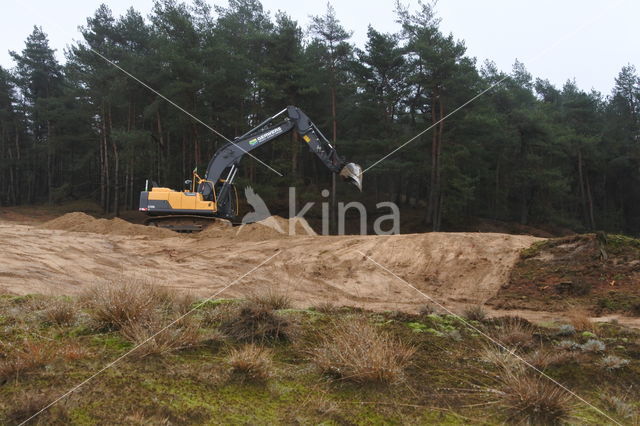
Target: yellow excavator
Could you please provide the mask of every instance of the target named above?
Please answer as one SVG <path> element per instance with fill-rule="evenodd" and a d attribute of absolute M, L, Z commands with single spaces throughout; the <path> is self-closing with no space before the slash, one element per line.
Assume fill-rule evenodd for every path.
<path fill-rule="evenodd" d="M 233 182 L 238 170 L 239 162 L 245 154 L 288 132 L 296 131 L 312 152 L 317 155 L 326 167 L 333 173 L 337 173 L 347 181 L 362 189 L 362 168 L 354 163 L 348 163 L 338 156 L 336 150 L 305 113 L 295 106 L 289 106 L 277 114 L 267 119 L 246 133 L 221 147 L 213 156 L 209 162 L 205 176 L 201 178 L 195 170 L 191 179 L 184 182 L 189 188 L 183 191 L 177 191 L 152 184 L 150 189 L 148 179 L 145 190 L 140 193 L 139 210 L 149 215 L 144 224 L 170 229 L 179 232 L 198 232 L 215 221 L 232 224 L 238 214 L 238 196 Z M 274 124 L 275 120 L 286 113 L 282 122 Z"/>

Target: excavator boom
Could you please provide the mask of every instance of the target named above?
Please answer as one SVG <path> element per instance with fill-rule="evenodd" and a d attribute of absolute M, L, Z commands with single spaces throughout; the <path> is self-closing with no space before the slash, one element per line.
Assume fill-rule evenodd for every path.
<path fill-rule="evenodd" d="M 354 184 L 360 191 L 362 187 L 362 169 L 358 164 L 345 162 L 337 153 L 332 145 L 303 111 L 294 106 L 289 106 L 277 114 L 267 119 L 246 133 L 218 149 L 209 162 L 204 179 L 200 179 L 197 186 L 197 191 L 178 193 L 167 188 L 141 192 L 140 209 L 150 215 L 185 215 L 212 216 L 230 219 L 237 215 L 237 200 L 233 184 L 240 161 L 244 155 L 286 133 L 296 131 L 309 148 L 331 172 L 338 174 L 348 182 Z M 184 202 L 189 201 L 189 206 L 194 205 L 193 209 L 183 209 Z M 166 197 L 173 198 L 179 206 L 174 206 Z M 287 113 L 280 123 L 274 124 L 275 120 Z M 181 197 L 196 197 L 192 200 L 187 200 Z M 156 203 L 156 196 L 161 197 Z M 157 224 L 161 221 L 151 220 Z"/>

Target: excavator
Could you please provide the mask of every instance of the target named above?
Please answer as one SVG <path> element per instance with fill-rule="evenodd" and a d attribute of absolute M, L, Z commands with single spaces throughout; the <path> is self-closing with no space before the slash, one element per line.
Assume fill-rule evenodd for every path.
<path fill-rule="evenodd" d="M 145 224 L 169 229 L 179 232 L 199 232 L 211 224 L 217 222 L 230 226 L 235 223 L 238 212 L 238 196 L 233 182 L 238 170 L 239 163 L 244 155 L 284 134 L 295 131 L 331 172 L 339 174 L 344 180 L 362 190 L 362 169 L 358 164 L 345 162 L 337 153 L 333 146 L 303 111 L 294 106 L 289 106 L 278 113 L 266 119 L 257 126 L 218 149 L 210 160 L 203 179 L 194 170 L 192 179 L 185 180 L 185 191 L 177 191 L 164 187 L 160 187 L 153 183 L 150 189 L 148 179 L 144 190 L 140 194 L 139 210 L 148 215 Z M 287 113 L 280 123 L 274 125 L 274 121 Z"/>

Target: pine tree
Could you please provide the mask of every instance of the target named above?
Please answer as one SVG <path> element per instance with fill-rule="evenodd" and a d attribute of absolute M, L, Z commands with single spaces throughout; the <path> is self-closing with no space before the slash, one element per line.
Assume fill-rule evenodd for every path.
<path fill-rule="evenodd" d="M 46 186 L 44 191 L 47 195 L 49 203 L 52 203 L 54 180 L 53 172 L 54 160 L 54 139 L 56 135 L 55 123 L 52 119 L 53 99 L 61 95 L 63 82 L 62 70 L 54 55 L 54 50 L 49 47 L 48 38 L 41 28 L 36 26 L 31 34 L 27 39 L 25 46 L 21 53 L 10 52 L 16 63 L 15 73 L 17 84 L 25 106 L 29 131 L 33 138 L 34 147 L 36 151 L 44 151 L 46 156 Z M 36 186 L 39 180 L 35 181 L 33 190 L 35 194 L 41 193 L 40 186 Z"/>
<path fill-rule="evenodd" d="M 337 18 L 333 7 L 328 2 L 325 16 L 314 16 L 312 20 L 311 31 L 314 37 L 314 41 L 321 49 L 319 50 L 321 62 L 318 64 L 320 68 L 324 68 L 328 74 L 331 111 L 332 137 L 333 144 L 336 145 L 337 139 L 337 94 L 338 88 L 346 79 L 344 75 L 352 58 L 353 46 L 346 41 L 351 37 L 351 33 L 344 29 Z M 330 232 L 334 235 L 337 231 L 336 175 L 332 175 Z"/>

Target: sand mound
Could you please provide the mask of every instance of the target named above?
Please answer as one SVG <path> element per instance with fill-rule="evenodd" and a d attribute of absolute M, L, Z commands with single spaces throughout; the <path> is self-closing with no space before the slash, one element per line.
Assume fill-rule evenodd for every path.
<path fill-rule="evenodd" d="M 206 239 L 215 238 L 219 238 L 223 237 L 227 238 L 231 238 L 235 235 L 235 231 L 233 227 L 229 224 L 217 222 L 214 222 L 209 225 L 202 231 L 198 233 L 192 235 L 196 237 L 201 239 L 206 238 Z"/>
<path fill-rule="evenodd" d="M 70 230 L 75 227 L 92 223 L 97 220 L 91 216 L 81 212 L 72 212 L 74 213 L 69 213 L 54 219 L 46 222 L 38 227 L 45 229 L 49 229 Z"/>
<path fill-rule="evenodd" d="M 289 237 L 290 223 L 292 224 L 293 236 L 300 236 L 317 235 L 303 218 L 296 218 L 288 219 L 278 216 L 272 216 L 258 222 L 237 227 L 230 227 L 222 223 L 213 223 L 196 236 L 201 239 L 224 238 L 257 241 Z M 39 226 L 40 228 L 81 232 L 90 232 L 100 234 L 106 234 L 140 236 L 173 237 L 178 235 L 174 232 L 169 230 L 133 224 L 118 218 L 108 219 L 98 219 L 81 212 L 72 212 L 49 221 Z"/>
<path fill-rule="evenodd" d="M 304 218 L 295 218 L 288 219 L 278 216 L 271 216 L 255 223 L 239 226 L 235 232 L 237 239 L 256 240 L 263 240 L 285 238 L 295 236 L 316 236 L 317 234 L 310 226 Z"/>
<path fill-rule="evenodd" d="M 436 233 L 387 236 L 290 237 L 258 222 L 242 228 L 210 229 L 204 233 L 218 238 L 159 238 L 151 244 L 145 239 L 123 237 L 115 234 L 133 235 L 141 231 L 177 235 L 171 231 L 146 228 L 119 220 L 99 220 L 83 214 L 63 216 L 42 226 L 46 228 L 92 231 L 88 232 L 52 232 L 20 225 L 0 223 L 0 238 L 22 242 L 6 247 L 0 267 L 1 284 L 12 293 L 47 292 L 58 294 L 76 293 L 96 279 L 125 273 L 129 276 L 142 276 L 156 283 L 207 296 L 221 290 L 272 256 L 278 255 L 249 277 L 224 291 L 223 297 L 240 297 L 274 285 L 288 294 L 298 307 L 307 307 L 321 301 L 373 309 L 417 311 L 425 302 L 414 289 L 392 276 L 390 270 L 421 291 L 445 303 L 480 303 L 494 297 L 505 282 L 522 249 L 537 241 L 536 237 L 474 233 Z M 289 220 L 274 217 L 272 223 L 289 226 Z M 385 266 L 383 268 L 370 261 L 367 256 Z M 275 233 L 278 238 L 265 238 Z"/>
<path fill-rule="evenodd" d="M 88 232 L 100 234 L 108 234 L 138 236 L 170 237 L 177 236 L 174 232 L 164 229 L 160 229 L 131 223 L 118 218 L 108 219 L 97 219 L 91 216 L 81 212 L 72 212 L 64 215 L 40 225 L 40 228 L 47 229 L 52 229 L 82 232 Z"/>

